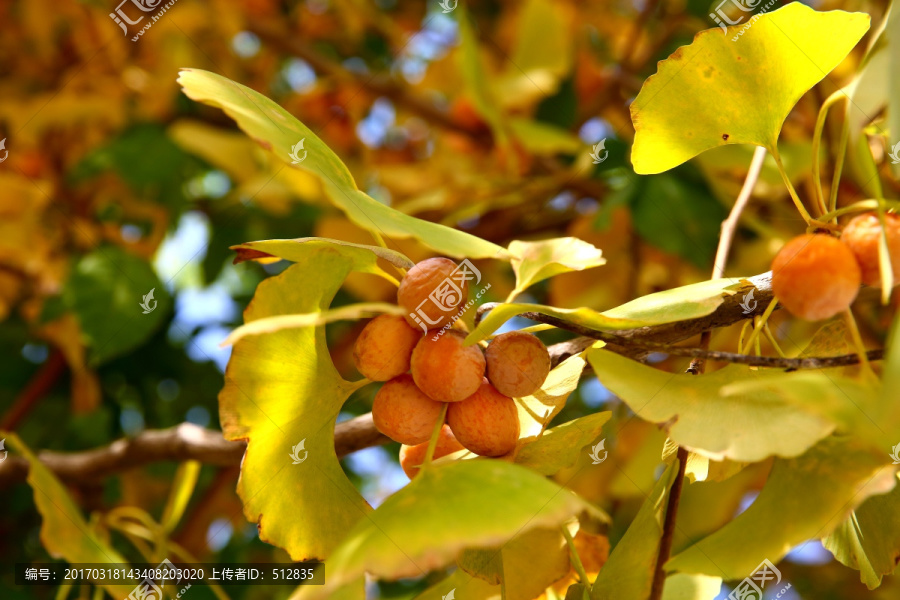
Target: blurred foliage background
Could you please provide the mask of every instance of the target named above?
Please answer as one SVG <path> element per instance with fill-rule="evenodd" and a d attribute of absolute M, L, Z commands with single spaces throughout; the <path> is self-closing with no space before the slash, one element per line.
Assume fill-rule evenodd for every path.
<path fill-rule="evenodd" d="M 729 145 L 658 176 L 636 176 L 627 161 L 633 132 L 628 105 L 659 61 L 711 24 L 707 0 L 478 1 L 470 3 L 485 77 L 474 79 L 459 51 L 458 21 L 435 2 L 388 0 L 179 0 L 135 42 L 112 21 L 113 0 L 6 0 L 0 4 L 0 130 L 8 155 L 0 170 L 0 428 L 14 430 L 34 449 L 81 451 L 185 421 L 218 430 L 217 399 L 229 353 L 218 344 L 237 323 L 257 284 L 285 265 L 248 263 L 234 266 L 229 246 L 250 240 L 320 236 L 372 244 L 372 239 L 327 202 L 313 177 L 289 168 L 240 131 L 221 112 L 188 101 L 175 83 L 179 68 L 196 67 L 222 74 L 272 98 L 308 125 L 349 165 L 361 189 L 399 211 L 453 226 L 505 246 L 512 240 L 573 235 L 602 248 L 607 264 L 600 269 L 566 274 L 533 288 L 524 300 L 564 307 L 607 309 L 639 296 L 708 278 L 721 224 L 746 174 L 753 148 Z M 171 537 L 203 561 L 285 561 L 286 553 L 259 541 L 234 492 L 238 469 L 204 466 L 184 517 Z M 665 435 L 634 419 L 615 442 L 618 450 L 597 478 L 573 485 L 587 497 L 611 497 L 612 545 L 635 513 L 653 479 Z M 764 272 L 782 242 L 804 229 L 773 163 L 767 161 L 739 233 L 727 274 L 742 277 Z M 161 462 L 70 487 L 86 513 L 131 505 L 159 516 L 178 465 Z M 794 589 L 784 598 L 859 598 L 866 587 L 816 543 L 791 554 L 781 570 Z M 860 57 L 858 52 L 800 101 L 782 133 L 782 155 L 798 190 L 811 187 L 810 137 L 821 102 L 852 75 Z M 0 522 L 0 563 L 50 560 L 39 539 L 40 520 L 28 485 L 5 484 Z M 396 444 L 355 453 L 343 465 L 373 504 L 407 482 L 396 462 Z M 627 411 L 591 377 L 570 400 L 559 421 L 607 407 L 622 419 Z M 327 329 L 335 363 L 346 377 L 354 374 L 349 350 L 362 324 L 336 323 Z M 334 304 L 392 299 L 393 287 L 352 278 Z M 749 504 L 766 471 L 751 468 L 729 489 L 731 514 Z M 864 338 L 881 345 L 888 314 L 872 297 L 860 315 Z M 504 299 L 514 284 L 508 267 L 482 260 L 478 265 L 492 285 L 487 301 Z M 884 1 L 822 0 L 814 8 L 866 11 L 878 22 L 887 7 Z M 51 598 L 50 588 L 15 589 L 7 572 L 0 575 L 4 598 Z M 232 598 L 284 597 L 289 588 L 231 588 Z M 424 584 L 382 585 L 381 597 L 409 598 Z M 365 388 L 346 405 L 347 415 L 368 412 L 373 391 Z M 407 239 L 390 242 L 417 261 L 428 256 L 428 250 Z M 841 203 L 868 196 L 848 178 Z M 899 588 L 889 580 L 868 598 L 895 598 Z M 808 340 L 814 329 L 792 322 L 790 340 Z M 602 139 L 609 157 L 595 166 L 588 153 Z M 138 305 L 151 288 L 159 305 L 148 315 Z M 738 331 L 717 332 L 716 345 L 733 343 Z M 836 129 L 825 133 L 829 145 L 837 144 Z"/>

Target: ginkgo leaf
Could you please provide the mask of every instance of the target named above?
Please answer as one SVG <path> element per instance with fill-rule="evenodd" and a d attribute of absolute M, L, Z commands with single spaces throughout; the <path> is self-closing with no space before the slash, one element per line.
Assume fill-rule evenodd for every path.
<path fill-rule="evenodd" d="M 299 599 L 327 598 L 332 588 L 366 573 L 386 580 L 420 575 L 453 562 L 465 548 L 502 545 L 516 535 L 538 528 L 555 527 L 582 513 L 601 518 L 603 513 L 568 490 L 526 468 L 499 460 L 467 460 L 422 470 L 407 486 L 391 496 L 347 535 L 328 561 L 328 578 L 323 586 L 302 586 L 293 597 Z"/>
<path fill-rule="evenodd" d="M 534 312 L 557 317 L 588 328 L 604 331 L 624 330 L 694 319 L 709 315 L 721 305 L 725 297 L 748 291 L 753 286 L 749 281 L 742 279 L 737 283 L 732 279 L 718 279 L 705 281 L 646 295 L 607 311 L 600 313 L 588 308 L 564 309 L 534 304 L 501 304 L 493 308 L 490 312 L 466 338 L 466 345 L 476 343 L 488 337 L 509 319 L 524 312 Z"/>
<path fill-rule="evenodd" d="M 894 471 L 886 466 L 885 457 L 848 438 L 831 436 L 798 458 L 775 460 L 770 474 L 758 497 L 749 507 L 720 529 L 671 558 L 665 565 L 666 570 L 719 576 L 726 580 L 739 580 L 751 574 L 765 558 L 776 564 L 796 544 L 827 535 L 845 519 L 850 511 L 871 496 L 884 493 L 892 489 L 896 482 Z"/>
<path fill-rule="evenodd" d="M 639 600 L 645 600 L 649 597 L 668 499 L 670 488 L 678 473 L 678 464 L 676 459 L 665 471 L 656 483 L 622 538 L 612 551 L 591 589 L 591 600 L 602 600 L 617 597 Z"/>
<path fill-rule="evenodd" d="M 881 584 L 883 576 L 894 573 L 900 553 L 900 519 L 896 518 L 900 510 L 900 485 L 896 485 L 890 493 L 872 496 L 851 513 L 850 517 L 840 525 L 827 537 L 823 539 L 823 545 L 834 554 L 835 558 L 846 566 L 860 571 L 860 579 L 870 589 L 874 589 Z"/>
<path fill-rule="evenodd" d="M 573 271 L 579 271 L 603 265 L 606 261 L 602 256 L 602 252 L 591 244 L 573 237 L 566 237 L 532 242 L 514 240 L 509 245 L 509 251 L 513 256 L 511 263 L 516 276 L 516 286 L 510 297 L 513 297 L 532 285 L 558 274 Z"/>
<path fill-rule="evenodd" d="M 385 314 L 404 315 L 406 311 L 396 304 L 378 303 L 360 303 L 314 313 L 283 315 L 259 319 L 234 329 L 219 346 L 227 346 L 232 345 L 246 336 L 258 335 L 287 329 L 308 327 L 321 325 L 340 320 L 353 320 Z"/>
<path fill-rule="evenodd" d="M 499 104 L 484 69 L 481 58 L 478 43 L 469 14 L 464 6 L 460 6 L 458 13 L 459 33 L 460 43 L 458 58 L 460 71 L 468 93 L 474 107 L 480 115 L 488 124 L 499 145 L 506 145 L 507 137 L 505 116 L 500 109 Z"/>
<path fill-rule="evenodd" d="M 582 453 L 601 433 L 604 426 L 610 419 L 612 412 L 602 412 L 588 415 L 565 423 L 548 430 L 536 440 L 523 446 L 516 455 L 515 462 L 532 469 L 544 475 L 552 475 L 576 463 Z M 603 452 L 605 440 L 601 440 L 597 445 L 591 448 L 592 452 Z"/>
<path fill-rule="evenodd" d="M 636 132 L 632 158 L 635 171 L 640 174 L 653 174 L 668 170 L 711 148 L 728 144 L 755 144 L 777 154 L 777 140 L 784 120 L 800 98 L 839 64 L 868 30 L 870 18 L 867 14 L 840 11 L 818 12 L 797 1 L 755 18 L 754 24 L 736 39 L 740 26 L 729 27 L 727 34 L 717 28 L 701 31 L 690 45 L 678 48 L 668 59 L 660 62 L 657 73 L 646 80 L 630 109 Z"/>
<path fill-rule="evenodd" d="M 328 238 L 309 237 L 289 240 L 265 240 L 250 242 L 230 247 L 238 253 L 234 261 L 236 265 L 244 261 L 264 257 L 276 257 L 295 262 L 299 258 L 303 257 L 310 248 L 325 244 L 363 248 L 386 260 L 395 266 L 405 269 L 413 268 L 414 262 L 400 252 L 379 246 L 366 245 Z M 394 279 L 379 269 L 374 272 L 390 280 Z"/>
<path fill-rule="evenodd" d="M 465 590 L 465 600 L 501 600 L 501 594 L 499 585 L 492 585 L 480 579 L 470 575 L 461 569 L 457 569 L 451 575 L 436 583 L 414 598 L 414 600 L 451 600 L 456 597 L 456 589 Z"/>
<path fill-rule="evenodd" d="M 357 225 L 376 234 L 401 238 L 414 238 L 437 252 L 459 258 L 507 258 L 507 251 L 499 246 L 470 234 L 403 214 L 377 201 L 358 189 L 349 169 L 331 149 L 305 125 L 269 98 L 220 75 L 197 69 L 182 69 L 178 80 L 187 96 L 196 101 L 221 108 L 251 137 L 290 167 L 305 170 L 318 176 L 327 197 Z M 305 140 L 306 158 L 298 164 L 292 164 L 291 154 L 293 146 L 301 139 Z"/>
<path fill-rule="evenodd" d="M 688 374 L 665 372 L 603 349 L 590 349 L 586 355 L 601 383 L 625 402 L 642 419 L 664 425 L 670 438 L 680 445 L 709 458 L 756 462 L 773 455 L 789 457 L 800 455 L 841 425 L 861 428 L 868 417 L 854 403 L 848 401 L 848 391 L 856 402 L 862 402 L 867 392 L 853 382 L 831 377 L 820 371 L 796 373 L 759 373 L 738 365 L 732 365 L 701 377 Z M 820 383 L 821 396 L 807 393 L 810 383 Z M 826 395 L 828 384 L 834 390 Z"/>
<path fill-rule="evenodd" d="M 236 343 L 226 371 L 224 387 L 219 396 L 221 422 L 226 440 L 248 440 L 238 487 L 247 519 L 258 524 L 261 539 L 285 549 L 294 560 L 325 558 L 353 526 L 371 509 L 344 473 L 334 451 L 334 423 L 343 403 L 362 382 L 350 383 L 340 377 L 330 359 L 323 326 L 281 330 L 243 338 Z M 372 269 L 377 257 L 366 249 L 320 243 L 308 249 L 282 274 L 262 281 L 245 313 L 245 323 L 294 312 L 311 313 L 325 310 L 347 275 L 355 268 Z M 306 456 L 302 463 L 291 459 L 292 450 L 303 439 Z"/>
<path fill-rule="evenodd" d="M 61 559 L 71 563 L 109 564 L 127 568 L 128 562 L 99 535 L 90 526 L 64 486 L 56 477 L 14 433 L 0 432 L 9 445 L 10 450 L 22 455 L 29 463 L 27 482 L 33 488 L 35 505 L 42 518 L 40 534 L 41 542 L 51 557 Z M 133 589 L 133 585 L 115 584 L 107 580 L 96 580 L 96 584 L 102 587 L 115 598 L 126 598 Z"/>
<path fill-rule="evenodd" d="M 553 418 L 562 410 L 568 397 L 577 387 L 586 364 L 586 359 L 579 353 L 568 358 L 552 369 L 539 390 L 532 395 L 516 399 L 520 425 L 519 446 L 530 442 L 540 435 Z"/>

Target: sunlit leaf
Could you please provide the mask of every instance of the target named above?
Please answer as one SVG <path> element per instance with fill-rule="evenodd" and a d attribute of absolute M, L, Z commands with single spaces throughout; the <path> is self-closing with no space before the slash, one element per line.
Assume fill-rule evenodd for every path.
<path fill-rule="evenodd" d="M 821 80 L 843 60 L 869 28 L 869 16 L 863 13 L 848 13 L 841 11 L 818 12 L 798 2 L 792 2 L 778 10 L 755 17 L 755 23 L 735 41 L 740 26 L 730 27 L 727 34 L 716 28 L 700 32 L 690 45 L 679 48 L 667 59 L 659 63 L 658 72 L 646 80 L 631 109 L 636 132 L 632 158 L 635 171 L 641 174 L 659 173 L 668 170 L 709 149 L 726 144 L 755 144 L 777 152 L 777 140 L 784 120 L 802 95 Z"/>
<path fill-rule="evenodd" d="M 825 536 L 842 522 L 851 510 L 870 496 L 887 492 L 895 485 L 896 478 L 892 470 L 885 467 L 886 456 L 880 456 L 854 442 L 831 436 L 800 457 L 776 460 L 766 483 L 756 500 L 748 508 L 719 530 L 670 559 L 665 566 L 666 570 L 720 576 L 727 580 L 739 580 L 751 574 L 765 558 L 776 564 L 793 547 L 807 540 Z"/>
<path fill-rule="evenodd" d="M 536 440 L 522 447 L 516 456 L 515 462 L 545 475 L 552 475 L 576 463 L 579 455 L 599 437 L 604 426 L 609 420 L 612 413 L 604 412 L 584 416 L 548 430 Z"/>
<path fill-rule="evenodd" d="M 325 341 L 324 327 L 285 330 L 243 338 L 235 344 L 226 374 L 225 385 L 219 397 L 221 422 L 226 439 L 248 439 L 238 490 L 244 505 L 244 515 L 252 522 L 259 523 L 260 538 L 283 548 L 296 560 L 327 557 L 340 540 L 370 508 L 344 474 L 334 450 L 334 423 L 344 401 L 358 385 L 342 380 L 332 363 Z M 262 281 L 244 316 L 247 323 L 272 316 L 325 310 L 342 282 L 355 266 L 374 264 L 375 257 L 369 250 L 323 244 L 297 257 L 297 264 L 275 277 Z M 298 453 L 292 451 L 303 441 L 304 449 Z M 297 465 L 292 453 L 302 460 Z"/>
<path fill-rule="evenodd" d="M 745 280 L 735 283 L 733 279 L 720 279 L 706 281 L 646 295 L 602 313 L 586 308 L 564 309 L 534 304 L 502 304 L 494 308 L 467 337 L 466 344 L 472 344 L 485 339 L 511 318 L 523 312 L 535 312 L 559 318 L 592 329 L 611 331 L 631 329 L 699 318 L 711 314 L 721 305 L 725 297 L 751 289 L 751 284 Z"/>
<path fill-rule="evenodd" d="M 833 532 L 823 540 L 823 544 L 842 564 L 860 571 L 860 579 L 871 590 L 881 585 L 883 576 L 895 572 L 900 556 L 900 519 L 896 518 L 900 510 L 900 485 L 896 485 L 890 493 L 872 496 L 863 503 Z"/>
<path fill-rule="evenodd" d="M 619 597 L 637 600 L 645 600 L 649 597 L 663 525 L 670 488 L 677 476 L 678 466 L 676 460 L 666 470 L 658 480 L 620 541 L 613 549 L 606 563 L 601 570 L 591 590 L 591 600 L 604 600 L 608 598 Z"/>
<path fill-rule="evenodd" d="M 302 314 L 283 315 L 259 319 L 239 327 L 232 331 L 220 345 L 224 346 L 233 345 L 239 340 L 247 336 L 257 335 L 295 328 L 301 328 L 321 325 L 340 320 L 354 320 L 376 316 L 382 314 L 405 315 L 405 310 L 395 304 L 379 303 L 360 303 L 324 311 Z"/>
<path fill-rule="evenodd" d="M 540 389 L 534 395 L 516 399 L 516 403 L 519 415 L 520 427 L 519 445 L 529 442 L 539 435 L 550 422 L 563 408 L 568 397 L 577 387 L 586 364 L 584 357 L 579 354 L 570 357 L 552 369 Z"/>
<path fill-rule="evenodd" d="M 565 12 L 565 6 L 548 0 L 530 0 L 524 2 L 518 18 L 516 43 L 505 71 L 499 75 L 494 88 L 503 105 L 507 107 L 518 107 L 527 105 L 542 97 L 552 95 L 557 91 L 561 79 L 571 68 L 574 54 L 569 20 Z"/>
<path fill-rule="evenodd" d="M 365 249 L 379 257 L 400 268 L 409 269 L 415 266 L 413 262 L 400 252 L 379 246 L 365 245 L 335 239 L 310 237 L 290 240 L 267 240 L 247 242 L 230 248 L 237 253 L 234 263 L 238 263 L 266 256 L 276 257 L 294 262 L 306 255 L 311 249 L 326 245 L 344 246 Z M 370 271 L 390 279 L 382 270 L 374 268 Z"/>
<path fill-rule="evenodd" d="M 458 15 L 460 45 L 458 58 L 460 71 L 468 92 L 468 96 L 477 111 L 490 127 L 497 141 L 501 145 L 505 144 L 507 139 L 506 122 L 490 84 L 482 62 L 478 41 L 468 12 L 464 6 L 459 6 Z"/>
<path fill-rule="evenodd" d="M 588 351 L 588 359 L 599 380 L 642 418 L 653 423 L 665 424 L 669 437 L 678 444 L 702 455 L 719 460 L 727 458 L 737 461 L 754 462 L 773 455 L 790 457 L 800 455 L 834 430 L 838 423 L 861 423 L 865 416 L 838 387 L 825 398 L 807 394 L 809 382 L 820 383 L 822 391 L 830 379 L 822 372 L 760 374 L 740 365 L 732 365 L 701 377 L 685 373 L 668 373 L 605 350 Z M 854 389 L 855 395 L 863 393 L 849 382 L 843 382 L 847 390 Z"/>
<path fill-rule="evenodd" d="M 332 588 L 366 572 L 378 577 L 392 579 L 421 575 L 453 562 L 464 548 L 502 545 L 517 534 L 539 528 L 555 527 L 581 513 L 598 514 L 597 509 L 549 480 L 525 468 L 499 460 L 467 460 L 423 470 L 410 484 L 390 497 L 351 532 L 329 560 L 329 576 L 324 587 L 307 586 L 296 598 L 326 598 Z"/>
<path fill-rule="evenodd" d="M 717 597 L 721 589 L 722 578 L 704 575 L 675 574 L 667 576 L 663 592 L 662 600 L 706 600 Z"/>
<path fill-rule="evenodd" d="M 472 576 L 461 569 L 457 569 L 451 575 L 431 586 L 427 590 L 416 596 L 414 600 L 444 600 L 450 592 L 454 591 L 454 599 L 463 600 L 463 595 L 466 600 L 500 600 L 501 594 L 499 585 L 491 585 L 481 579 Z"/>
<path fill-rule="evenodd" d="M 512 295 L 517 295 L 535 283 L 565 272 L 584 270 L 606 264 L 601 251 L 588 243 L 573 237 L 567 237 L 534 242 L 514 241 L 510 243 L 509 250 L 513 257 L 511 261 L 516 277 L 516 287 Z"/>
<path fill-rule="evenodd" d="M 64 560 L 70 563 L 112 564 L 128 567 L 127 560 L 90 528 L 81 511 L 62 484 L 55 476 L 13 432 L 0 432 L 10 450 L 22 455 L 29 463 L 28 483 L 34 492 L 34 503 L 42 518 L 40 534 L 41 542 L 51 557 Z M 126 598 L 135 586 L 122 584 L 118 585 L 99 580 L 95 582 L 115 598 Z"/>
<path fill-rule="evenodd" d="M 401 238 L 413 237 L 437 252 L 459 258 L 507 258 L 506 249 L 466 233 L 400 213 L 373 199 L 358 189 L 350 172 L 337 155 L 305 125 L 273 101 L 253 90 L 214 73 L 195 69 L 184 69 L 178 80 L 187 95 L 193 100 L 221 108 L 250 136 L 288 165 L 311 172 L 318 176 L 329 199 L 357 225 L 376 234 Z M 297 165 L 292 164 L 291 151 L 302 140 L 305 157 Z"/>

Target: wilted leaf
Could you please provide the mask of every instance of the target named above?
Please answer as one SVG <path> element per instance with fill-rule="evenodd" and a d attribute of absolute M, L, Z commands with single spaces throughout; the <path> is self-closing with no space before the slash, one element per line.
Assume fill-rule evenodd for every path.
<path fill-rule="evenodd" d="M 887 456 L 880 456 L 855 442 L 837 437 L 829 437 L 800 457 L 776 460 L 766 483 L 756 500 L 748 508 L 719 530 L 670 559 L 665 566 L 666 570 L 720 576 L 727 580 L 741 579 L 751 574 L 765 558 L 776 564 L 794 546 L 807 540 L 827 535 L 857 506 L 870 496 L 887 492 L 894 486 L 896 479 L 892 470 L 885 467 Z"/>
<path fill-rule="evenodd" d="M 423 470 L 410 484 L 389 498 L 350 533 L 329 560 L 329 576 L 325 585 L 320 587 L 308 586 L 294 597 L 299 599 L 326 598 L 332 588 L 367 572 L 377 577 L 393 579 L 420 575 L 453 562 L 464 548 L 502 545 L 517 534 L 539 528 L 557 526 L 583 511 L 593 515 L 599 511 L 567 490 L 525 468 L 498 460 L 467 460 Z"/>
<path fill-rule="evenodd" d="M 437 252 L 460 258 L 507 258 L 506 250 L 494 244 L 460 231 L 405 215 L 373 199 L 358 189 L 349 170 L 335 153 L 305 125 L 273 101 L 253 90 L 214 73 L 193 69 L 184 69 L 178 80 L 191 99 L 221 108 L 236 121 L 240 128 L 290 166 L 292 147 L 304 140 L 305 159 L 295 167 L 314 173 L 318 176 L 329 199 L 355 223 L 363 228 L 378 234 L 403 238 L 414 237 Z"/>
<path fill-rule="evenodd" d="M 584 270 L 606 264 L 602 252 L 590 244 L 576 238 L 568 237 L 532 242 L 514 241 L 509 244 L 509 251 L 513 256 L 511 263 L 516 276 L 516 288 L 510 297 L 517 295 L 535 283 L 565 272 Z"/>
<path fill-rule="evenodd" d="M 718 27 L 700 32 L 691 44 L 680 48 L 659 64 L 658 72 L 646 80 L 631 109 L 636 132 L 632 159 L 636 173 L 649 174 L 666 171 L 709 149 L 726 144 L 755 144 L 777 153 L 777 141 L 783 122 L 800 97 L 822 79 L 844 59 L 869 28 L 869 16 L 863 13 L 848 13 L 841 11 L 818 12 L 798 2 L 793 2 L 775 11 L 761 15 L 737 41 L 732 41 L 740 26 L 731 27 L 726 35 Z"/>
<path fill-rule="evenodd" d="M 15 434 L 10 432 L 0 432 L 10 450 L 22 455 L 29 463 L 28 484 L 33 488 L 35 505 L 42 518 L 40 535 L 43 546 L 53 558 L 62 559 L 70 563 L 114 564 L 123 567 L 128 567 L 127 561 L 90 528 L 78 507 L 62 484 Z M 95 583 L 102 587 L 115 598 L 126 598 L 133 589 L 132 585 L 117 585 L 98 579 Z"/>

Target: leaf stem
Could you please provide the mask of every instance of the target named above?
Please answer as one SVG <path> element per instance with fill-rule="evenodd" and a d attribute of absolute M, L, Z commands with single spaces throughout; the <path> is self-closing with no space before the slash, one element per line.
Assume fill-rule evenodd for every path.
<path fill-rule="evenodd" d="M 821 183 L 820 154 L 820 148 L 822 136 L 829 109 L 837 102 L 846 97 L 842 91 L 838 91 L 829 96 L 823 104 L 819 111 L 812 141 L 812 164 L 817 203 L 823 213 L 827 212 Z M 826 220 L 823 216 L 822 220 Z"/>
<path fill-rule="evenodd" d="M 591 585 L 581 560 L 574 543 L 574 540 L 569 531 L 567 526 L 563 525 L 561 529 L 566 541 L 570 554 L 572 565 L 579 577 L 581 583 L 587 586 Z"/>
<path fill-rule="evenodd" d="M 838 152 L 836 157 L 829 202 L 829 212 L 836 210 L 837 197 L 841 175 L 849 137 L 849 120 L 845 118 L 842 125 L 840 141 L 839 140 Z"/>
<path fill-rule="evenodd" d="M 786 172 L 780 156 L 777 150 L 777 146 L 773 146 L 770 150 L 778 168 L 782 176 L 783 180 L 796 207 L 807 224 L 809 224 L 812 218 L 800 199 L 789 178 Z"/>
<path fill-rule="evenodd" d="M 444 423 L 449 403 L 443 403 L 439 417 L 436 422 L 427 448 L 425 458 L 423 464 L 423 468 L 431 464 L 441 429 Z"/>
<path fill-rule="evenodd" d="M 844 311 L 844 317 L 854 345 L 860 360 L 861 367 L 864 377 L 872 378 L 877 380 L 877 377 L 872 369 L 856 322 L 851 310 L 849 308 Z"/>
<path fill-rule="evenodd" d="M 741 350 L 741 354 L 746 354 L 752 346 L 755 344 L 760 333 L 765 324 L 777 305 L 777 299 L 773 299 L 755 326 L 751 335 L 745 346 Z"/>

